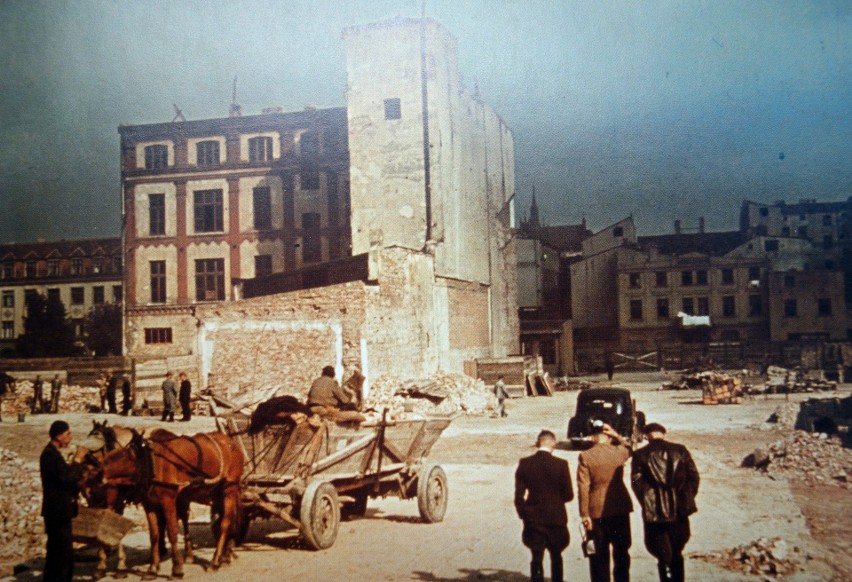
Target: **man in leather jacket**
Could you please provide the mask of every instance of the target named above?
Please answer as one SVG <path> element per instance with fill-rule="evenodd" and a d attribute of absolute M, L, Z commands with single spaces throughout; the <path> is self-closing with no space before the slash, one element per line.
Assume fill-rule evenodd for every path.
<path fill-rule="evenodd" d="M 699 474 L 691 456 L 685 446 L 665 441 L 666 430 L 660 423 L 650 423 L 645 426 L 643 431 L 649 441 L 648 445 L 634 452 L 631 473 L 632 488 L 641 506 L 645 532 L 645 545 L 649 552 L 657 559 L 660 582 L 684 582 L 684 563 L 682 552 L 690 536 L 689 516 L 697 511 L 695 500 L 699 485 Z"/>

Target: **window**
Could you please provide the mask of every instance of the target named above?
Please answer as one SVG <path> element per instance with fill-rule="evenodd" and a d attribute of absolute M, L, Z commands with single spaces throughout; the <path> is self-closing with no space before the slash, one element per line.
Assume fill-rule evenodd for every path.
<path fill-rule="evenodd" d="M 113 285 L 112 290 L 113 302 L 117 303 L 121 303 L 123 300 L 123 296 L 122 285 Z"/>
<path fill-rule="evenodd" d="M 112 258 L 112 273 L 121 273 L 122 269 L 122 260 L 121 255 L 114 255 Z"/>
<path fill-rule="evenodd" d="M 758 267 L 750 267 L 748 273 L 749 280 L 751 281 L 760 279 L 760 268 Z"/>
<path fill-rule="evenodd" d="M 693 298 L 687 297 L 682 298 L 682 311 L 688 315 L 694 315 L 694 302 Z"/>
<path fill-rule="evenodd" d="M 630 319 L 636 321 L 640 321 L 643 319 L 642 306 L 642 299 L 635 299 L 630 301 Z"/>
<path fill-rule="evenodd" d="M 195 232 L 199 233 L 210 232 L 220 232 L 224 230 L 223 223 L 223 194 L 221 189 L 213 190 L 200 190 L 194 192 L 194 222 Z"/>
<path fill-rule="evenodd" d="M 763 315 L 762 299 L 762 295 L 749 295 L 749 317 L 756 317 Z"/>
<path fill-rule="evenodd" d="M 220 164 L 220 145 L 218 141 L 209 140 L 196 143 L 197 163 L 198 166 L 214 166 Z"/>
<path fill-rule="evenodd" d="M 736 309 L 735 296 L 722 296 L 722 317 L 735 317 L 736 313 Z"/>
<path fill-rule="evenodd" d="M 832 216 L 828 214 L 822 216 L 822 224 L 825 226 L 830 226 L 832 223 Z"/>
<path fill-rule="evenodd" d="M 729 285 L 734 283 L 734 273 L 733 269 L 729 268 L 722 268 L 721 271 L 721 276 L 722 284 Z"/>
<path fill-rule="evenodd" d="M 767 217 L 768 215 L 768 208 L 765 207 L 761 207 L 759 210 L 759 215 L 763 217 Z"/>
<path fill-rule="evenodd" d="M 58 288 L 50 288 L 47 292 L 47 297 L 49 301 L 56 302 L 61 302 L 60 289 Z"/>
<path fill-rule="evenodd" d="M 168 344 L 172 343 L 172 328 L 145 328 L 144 332 L 145 334 L 145 344 Z"/>
<path fill-rule="evenodd" d="M 774 239 L 764 240 L 764 247 L 765 251 L 769 252 L 773 252 L 778 251 L 779 246 L 778 241 Z"/>
<path fill-rule="evenodd" d="M 149 170 L 163 169 L 168 167 L 168 147 L 165 145 L 159 144 L 145 147 L 145 168 Z"/>
<path fill-rule="evenodd" d="M 785 226 L 783 227 L 782 228 L 782 236 L 789 237 L 790 235 L 790 228 L 789 226 Z"/>
<path fill-rule="evenodd" d="M 832 306 L 830 298 L 818 298 L 818 316 L 824 317 L 832 315 Z"/>
<path fill-rule="evenodd" d="M 37 269 L 37 265 L 36 261 L 27 261 L 25 265 L 25 276 L 28 278 L 32 278 L 36 277 Z"/>
<path fill-rule="evenodd" d="M 151 303 L 165 303 L 167 299 L 166 274 L 166 262 L 162 260 L 158 261 L 153 261 L 149 262 L 150 274 Z"/>
<path fill-rule="evenodd" d="M 622 237 L 623 235 L 623 227 L 619 226 L 613 228 L 613 237 L 615 238 Z"/>
<path fill-rule="evenodd" d="M 271 223 L 271 195 L 269 187 L 255 187 L 253 193 L 254 228 L 258 230 L 268 230 L 272 228 Z"/>
<path fill-rule="evenodd" d="M 83 259 L 79 258 L 75 258 L 71 260 L 71 275 L 83 275 Z"/>
<path fill-rule="evenodd" d="M 310 172 L 300 172 L 300 182 L 302 190 L 316 190 L 320 189 L 320 179 L 319 172 Z"/>
<path fill-rule="evenodd" d="M 668 298 L 658 298 L 656 304 L 657 302 L 657 320 L 663 320 L 670 318 L 669 302 Z"/>
<path fill-rule="evenodd" d="M 805 226 L 800 226 L 797 230 L 798 236 L 802 238 L 807 238 L 808 234 L 807 227 Z"/>
<path fill-rule="evenodd" d="M 256 255 L 255 258 L 255 277 L 259 277 L 269 275 L 272 273 L 272 255 Z"/>
<path fill-rule="evenodd" d="M 2 296 L 2 307 L 7 308 L 11 308 L 15 306 L 15 300 L 14 291 L 3 291 Z"/>
<path fill-rule="evenodd" d="M 195 262 L 196 301 L 212 301 L 225 299 L 224 278 L 224 259 L 200 259 Z"/>
<path fill-rule="evenodd" d="M 785 317 L 797 317 L 797 299 L 788 299 L 784 301 L 784 313 Z"/>
<path fill-rule="evenodd" d="M 706 270 L 697 270 L 696 273 L 696 285 L 707 285 L 708 281 L 707 272 Z"/>
<path fill-rule="evenodd" d="M 165 194 L 161 193 L 149 194 L 149 236 L 165 235 Z"/>
<path fill-rule="evenodd" d="M 699 297 L 697 300 L 697 315 L 702 316 L 709 315 L 709 298 L 705 297 Z"/>
<path fill-rule="evenodd" d="M 14 339 L 14 321 L 2 321 L 2 339 Z"/>
<path fill-rule="evenodd" d="M 795 287 L 795 281 L 796 279 L 794 275 L 785 275 L 784 280 L 784 286 L 789 288 L 794 287 Z"/>
<path fill-rule="evenodd" d="M 823 248 L 828 249 L 832 248 L 833 244 L 834 244 L 833 237 L 830 235 L 824 235 L 823 238 Z"/>
<path fill-rule="evenodd" d="M 35 297 L 39 295 L 37 291 L 32 289 L 26 289 L 24 292 L 24 304 L 27 305 L 32 301 L 33 301 Z"/>
<path fill-rule="evenodd" d="M 640 273 L 629 273 L 629 288 L 640 288 Z"/>
<path fill-rule="evenodd" d="M 655 272 L 656 282 L 656 287 L 665 287 L 668 285 L 667 276 L 667 272 L 662 271 L 662 272 Z"/>
<path fill-rule="evenodd" d="M 320 215 L 317 213 L 305 213 L 302 217 L 303 239 L 302 259 L 304 263 L 317 262 L 322 260 L 320 229 Z"/>
<path fill-rule="evenodd" d="M 692 271 L 681 271 L 681 286 L 691 286 L 693 283 L 693 275 Z"/>
<path fill-rule="evenodd" d="M 70 291 L 71 291 L 71 305 L 83 305 L 85 301 L 85 293 L 83 287 L 72 287 Z"/>
<path fill-rule="evenodd" d="M 386 120 L 396 120 L 401 119 L 401 100 L 398 98 L 391 98 L 387 99 L 384 99 L 384 115 Z"/>
<path fill-rule="evenodd" d="M 93 289 L 93 304 L 98 305 L 102 305 L 105 301 L 105 288 L 102 286 L 94 286 Z"/>
<path fill-rule="evenodd" d="M 103 265 L 104 267 L 104 261 L 103 257 L 97 257 L 92 259 L 92 273 L 97 274 L 102 273 L 104 270 Z"/>
<path fill-rule="evenodd" d="M 50 259 L 47 263 L 47 275 L 53 277 L 60 275 L 60 264 L 59 260 L 55 259 Z"/>
<path fill-rule="evenodd" d="M 249 155 L 249 162 L 260 162 L 273 160 L 273 152 L 272 147 L 273 143 L 271 137 L 256 137 L 248 139 Z"/>
<path fill-rule="evenodd" d="M 3 262 L 2 274 L 4 279 L 10 279 L 14 278 L 14 262 Z"/>

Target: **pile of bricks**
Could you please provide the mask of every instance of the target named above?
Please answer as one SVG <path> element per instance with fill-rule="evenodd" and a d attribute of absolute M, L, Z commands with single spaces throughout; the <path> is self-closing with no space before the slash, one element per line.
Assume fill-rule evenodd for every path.
<path fill-rule="evenodd" d="M 61 389 L 58 412 L 62 413 L 77 412 L 90 412 L 100 405 L 100 397 L 97 387 L 72 385 L 68 386 L 63 385 Z M 15 393 L 7 393 L 2 400 L 2 417 L 11 419 L 21 412 L 28 415 L 31 413 L 34 394 L 32 383 L 26 380 L 17 382 Z M 43 397 L 46 403 L 50 401 L 50 383 L 46 381 L 43 388 Z M 116 397 L 120 401 L 120 394 Z"/>
<path fill-rule="evenodd" d="M 852 450 L 844 447 L 839 439 L 822 434 L 813 434 L 803 431 L 796 431 L 770 445 L 765 449 L 757 449 L 744 459 L 743 466 L 756 468 L 769 474 L 784 475 L 801 480 L 811 485 L 818 484 L 833 484 L 845 488 L 849 488 L 849 476 L 852 471 Z"/>
<path fill-rule="evenodd" d="M 795 545 L 791 550 L 785 540 L 779 537 L 772 538 L 760 538 L 748 544 L 717 552 L 695 554 L 691 556 L 720 566 L 731 571 L 740 572 L 746 575 L 759 576 L 766 580 L 774 580 L 795 573 L 799 568 L 801 561 L 801 550 Z"/>
<path fill-rule="evenodd" d="M 406 413 L 425 414 L 451 414 L 459 412 L 470 415 L 482 415 L 494 410 L 496 406 L 496 399 L 490 386 L 486 386 L 482 380 L 461 374 L 438 373 L 426 379 L 412 380 L 404 380 L 390 376 L 384 376 L 376 379 L 371 385 L 369 393 L 364 403 L 364 409 L 372 408 L 380 411 L 387 407 L 390 418 L 402 418 Z"/>
<path fill-rule="evenodd" d="M 708 405 L 723 404 L 739 404 L 743 402 L 744 391 L 742 381 L 740 377 L 730 375 L 716 372 L 704 372 L 700 374 L 702 382 L 702 399 L 703 403 Z"/>
<path fill-rule="evenodd" d="M 15 565 L 44 554 L 46 540 L 41 515 L 41 486 L 37 466 L 25 464 L 16 453 L 0 448 L 0 487 L 3 493 L 0 497 L 0 578 L 11 576 Z"/>

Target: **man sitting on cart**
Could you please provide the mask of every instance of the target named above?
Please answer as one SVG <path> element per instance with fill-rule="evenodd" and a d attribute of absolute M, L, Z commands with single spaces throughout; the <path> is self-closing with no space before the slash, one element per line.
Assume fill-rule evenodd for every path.
<path fill-rule="evenodd" d="M 346 410 L 352 411 L 357 410 L 358 396 L 349 386 L 341 386 L 335 378 L 335 369 L 331 366 L 325 366 L 322 370 L 321 376 L 314 380 L 308 394 L 308 405 L 315 412 L 321 414 L 334 414 L 339 411 Z"/>

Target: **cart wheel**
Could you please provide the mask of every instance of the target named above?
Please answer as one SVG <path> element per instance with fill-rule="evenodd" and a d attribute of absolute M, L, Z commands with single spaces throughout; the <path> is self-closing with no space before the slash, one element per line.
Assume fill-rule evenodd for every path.
<path fill-rule="evenodd" d="M 433 465 L 422 468 L 418 477 L 417 491 L 418 507 L 423 522 L 434 523 L 442 521 L 446 512 L 448 501 L 448 486 L 446 474 L 439 465 Z"/>
<path fill-rule="evenodd" d="M 332 546 L 336 538 L 340 521 L 340 509 L 337 492 L 333 485 L 324 481 L 313 481 L 304 492 L 301 503 L 300 516 L 303 536 L 310 548 L 316 550 L 327 549 Z"/>

